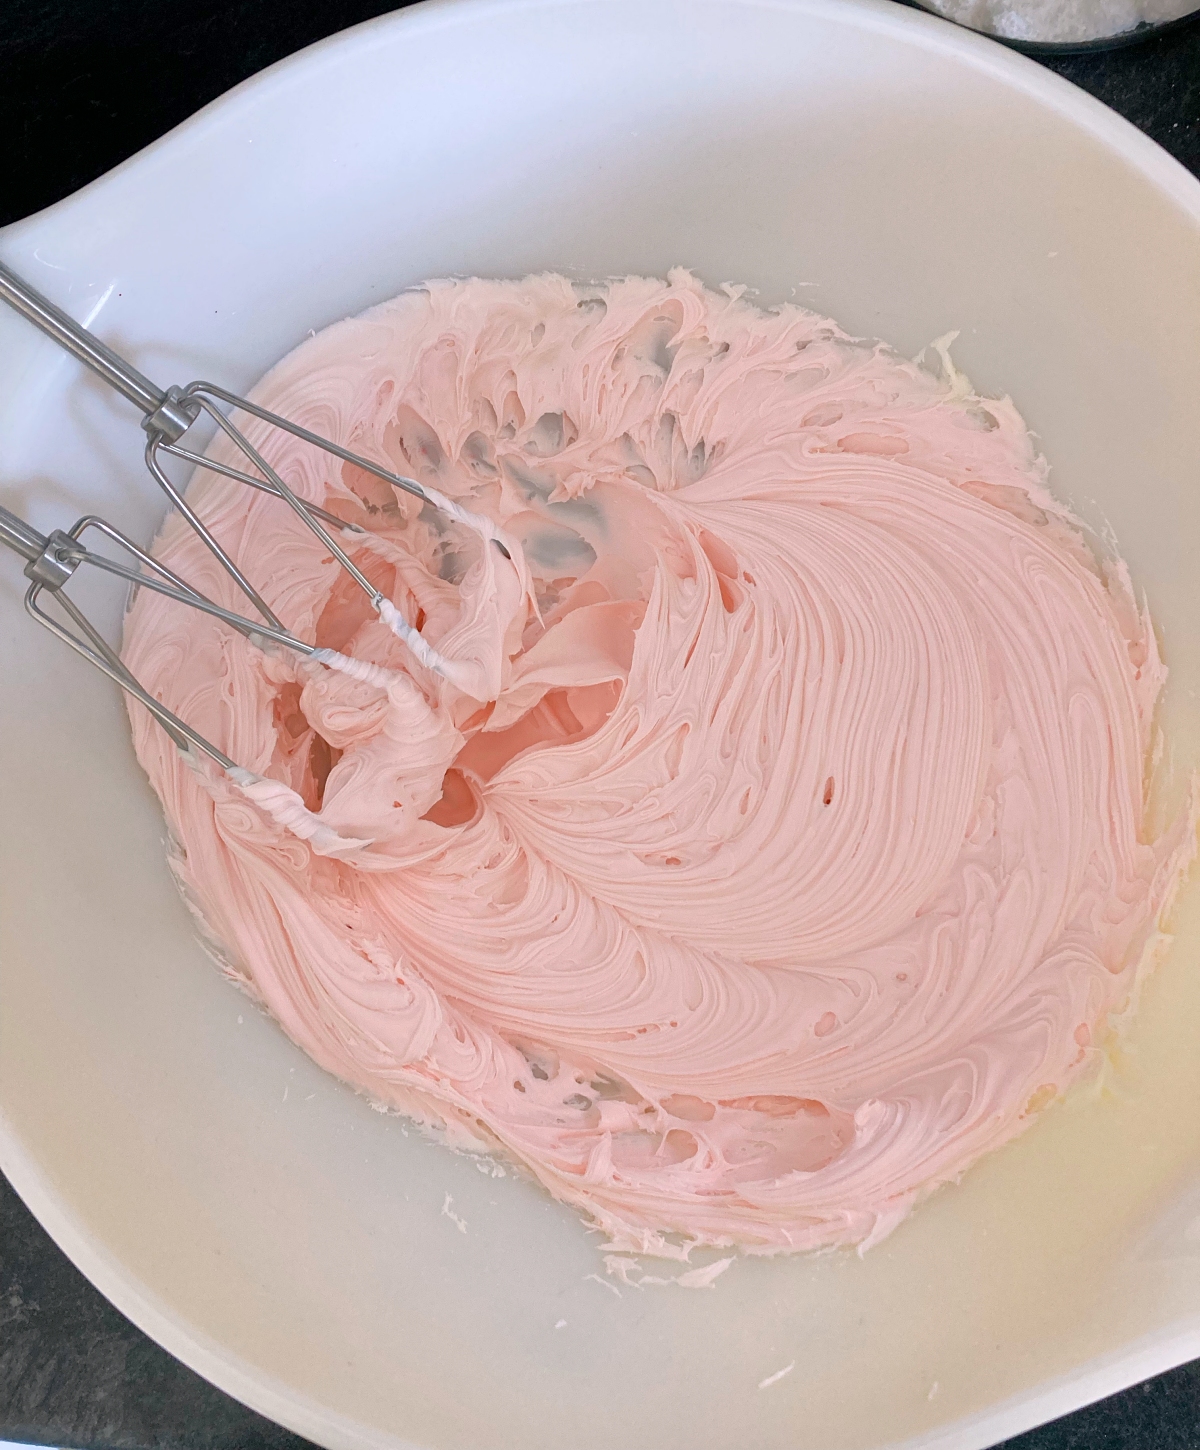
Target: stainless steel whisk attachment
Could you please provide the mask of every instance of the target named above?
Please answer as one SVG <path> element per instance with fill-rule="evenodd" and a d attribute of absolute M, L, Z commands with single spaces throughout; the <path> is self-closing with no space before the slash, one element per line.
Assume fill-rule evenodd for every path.
<path fill-rule="evenodd" d="M 143 587 L 225 621 L 254 642 L 267 641 L 290 648 L 303 656 L 326 663 L 342 657 L 292 637 L 281 628 L 249 620 L 212 602 L 114 526 L 96 515 L 84 515 L 68 530 L 44 535 L 0 505 L 0 541 L 26 560 L 25 575 L 31 581 L 25 597 L 25 608 L 33 618 L 143 704 L 183 751 L 192 745 L 229 772 L 239 769 L 234 761 L 143 688 L 110 645 L 64 589 L 81 565 L 87 565 L 139 587 Z M 90 529 L 108 538 L 142 567 L 136 568 L 88 548 L 81 540 Z M 51 594 L 69 623 L 64 623 L 44 608 L 42 595 Z"/>
<path fill-rule="evenodd" d="M 279 497 L 302 519 L 385 617 L 390 603 L 377 591 L 325 526 L 347 527 L 331 513 L 300 500 L 220 406 L 255 417 L 385 481 L 460 522 L 480 522 L 443 496 L 252 402 L 213 383 L 197 380 L 183 386 L 158 387 L 128 362 L 0 262 L 0 298 L 139 408 L 147 438 L 144 456 L 150 474 L 268 624 L 282 630 L 282 624 L 163 469 L 162 455 L 173 456 Z M 207 416 L 235 446 L 255 473 L 224 465 L 183 446 L 180 440 L 202 416 Z M 502 541 L 492 539 L 505 558 L 510 557 Z"/>
<path fill-rule="evenodd" d="M 0 506 L 0 542 L 22 556 L 30 586 L 24 602 L 30 615 L 144 705 L 186 755 L 194 748 L 210 758 L 276 820 L 330 856 L 370 843 L 344 841 L 318 821 L 288 788 L 254 777 L 145 690 L 64 588 L 83 564 L 221 619 L 256 644 L 281 646 L 354 677 L 385 685 L 392 672 L 307 643 L 291 635 L 164 470 L 163 456 L 174 457 L 273 495 L 289 506 L 365 593 L 388 626 L 428 665 L 440 658 L 360 570 L 334 533 L 369 532 L 299 498 L 229 416 L 239 411 L 286 432 L 389 483 L 478 533 L 508 560 L 512 556 L 489 522 L 443 496 L 213 383 L 198 380 L 183 386 L 159 387 L 0 262 L 0 298 L 138 407 L 146 435 L 145 462 L 151 476 L 245 595 L 258 617 L 253 620 L 217 605 L 108 522 L 96 515 L 85 515 L 68 530 L 45 535 Z M 248 465 L 241 469 L 203 456 L 180 441 L 206 415 L 232 443 Z M 88 547 L 82 540 L 91 531 L 103 536 L 133 562 L 127 563 Z M 47 611 L 42 597 L 49 594 L 62 610 L 62 620 Z"/>

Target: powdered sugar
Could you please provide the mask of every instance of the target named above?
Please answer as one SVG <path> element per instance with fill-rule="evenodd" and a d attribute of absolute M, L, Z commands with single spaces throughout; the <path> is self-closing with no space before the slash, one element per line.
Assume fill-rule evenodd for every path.
<path fill-rule="evenodd" d="M 1080 43 L 1122 35 L 1142 24 L 1163 24 L 1196 10 L 1196 0 L 920 0 L 926 7 L 960 24 L 1009 39 L 1045 43 Z"/>

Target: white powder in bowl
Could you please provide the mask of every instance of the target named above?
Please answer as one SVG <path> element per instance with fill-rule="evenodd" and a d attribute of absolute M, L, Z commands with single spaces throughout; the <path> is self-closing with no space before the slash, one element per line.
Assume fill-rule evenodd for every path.
<path fill-rule="evenodd" d="M 1120 35 L 1143 23 L 1158 24 L 1179 18 L 1197 9 L 1197 0 L 920 0 L 920 3 L 951 20 L 991 34 L 1014 40 L 1053 43 L 1079 43 Z"/>

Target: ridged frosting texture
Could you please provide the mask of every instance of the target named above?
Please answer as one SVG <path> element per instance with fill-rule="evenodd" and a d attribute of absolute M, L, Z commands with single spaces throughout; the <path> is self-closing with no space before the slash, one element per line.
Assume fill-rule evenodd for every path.
<path fill-rule="evenodd" d="M 431 283 L 306 341 L 257 387 L 257 400 L 489 518 L 513 558 L 439 512 L 282 434 L 250 431 L 295 491 L 369 531 L 342 535 L 343 547 L 449 669 L 422 664 L 283 503 L 206 474 L 188 496 L 292 632 L 380 668 L 361 677 L 258 648 L 215 620 L 142 592 L 127 619 L 125 657 L 144 684 L 253 774 L 289 786 L 348 848 L 318 853 L 217 772 L 194 770 L 135 707 L 136 750 L 167 810 L 179 880 L 236 974 L 313 1059 L 380 1102 L 522 1161 L 553 1194 L 586 1210 L 620 1246 L 661 1251 L 686 1241 L 778 1250 L 876 1242 L 928 1190 L 1013 1136 L 1099 1058 L 1110 1014 L 1126 1008 L 1194 843 L 1189 813 L 1157 835 L 1148 827 L 1147 784 L 1163 670 L 1151 625 L 1119 561 L 1099 558 L 1045 485 L 1045 468 L 1011 402 L 980 399 L 947 360 L 927 370 L 794 305 L 767 311 L 682 273 L 581 288 L 560 277 Z M 195 534 L 173 517 L 156 546 L 169 565 L 229 608 L 245 604 Z"/>

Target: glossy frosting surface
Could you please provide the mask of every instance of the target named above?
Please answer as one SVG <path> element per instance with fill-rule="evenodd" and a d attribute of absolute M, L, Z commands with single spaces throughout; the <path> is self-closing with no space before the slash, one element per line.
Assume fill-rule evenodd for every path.
<path fill-rule="evenodd" d="M 431 487 L 495 524 L 513 560 L 461 524 L 282 435 L 251 432 L 297 493 L 372 531 L 340 542 L 430 648 L 422 664 L 281 502 L 209 474 L 188 495 L 292 632 L 380 668 L 368 679 L 259 649 L 214 620 L 143 593 L 128 618 L 125 657 L 144 683 L 254 775 L 292 788 L 340 846 L 303 842 L 226 777 L 188 765 L 139 710 L 135 745 L 172 825 L 178 878 L 239 979 L 317 1061 L 379 1101 L 521 1160 L 554 1194 L 587 1210 L 620 1246 L 666 1250 L 666 1234 L 769 1251 L 877 1241 L 924 1192 L 1013 1135 L 1098 1059 L 1109 1013 L 1125 1008 L 1194 844 L 1188 817 L 1155 835 L 1145 805 L 1155 703 L 1165 677 L 1150 622 L 1119 562 L 1099 559 L 1045 485 L 1045 468 L 1011 403 L 978 398 L 945 357 L 929 371 L 797 307 L 767 312 L 681 273 L 586 288 L 556 278 L 432 283 L 306 341 L 258 386 L 256 400 Z M 231 583 L 184 524 L 168 520 L 157 550 L 172 567 L 228 607 L 242 607 Z"/>

